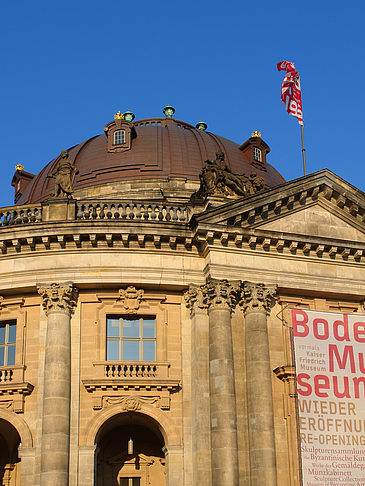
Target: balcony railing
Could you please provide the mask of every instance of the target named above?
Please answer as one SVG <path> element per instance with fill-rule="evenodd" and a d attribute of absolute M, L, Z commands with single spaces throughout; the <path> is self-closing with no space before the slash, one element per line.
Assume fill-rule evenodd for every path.
<path fill-rule="evenodd" d="M 107 378 L 111 379 L 115 378 L 124 379 L 165 379 L 169 377 L 169 363 L 161 362 L 143 362 L 139 361 L 135 362 L 124 362 L 105 361 L 101 362 L 94 362 L 93 365 L 95 368 L 95 379 L 100 378 Z"/>
<path fill-rule="evenodd" d="M 14 365 L 12 366 L 1 366 L 0 369 L 0 384 L 8 384 L 19 383 L 23 382 L 24 378 L 24 371 L 25 367 L 22 365 Z"/>
<path fill-rule="evenodd" d="M 30 205 L 25 206 L 18 206 L 3 208 L 0 209 L 0 226 L 7 226 L 24 224 L 37 223 L 42 221 L 42 210 L 40 205 L 36 206 Z"/>
<path fill-rule="evenodd" d="M 95 202 L 86 202 L 78 201 L 76 219 L 79 220 L 123 220 L 148 221 L 185 222 L 187 219 L 186 206 L 174 204 L 172 205 L 160 203 L 152 203 L 126 202 L 115 201 Z"/>

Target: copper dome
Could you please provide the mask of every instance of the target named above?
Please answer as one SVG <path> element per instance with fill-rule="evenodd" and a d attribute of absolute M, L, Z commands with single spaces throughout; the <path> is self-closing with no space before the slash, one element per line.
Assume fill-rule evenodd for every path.
<path fill-rule="evenodd" d="M 78 171 L 74 181 L 73 188 L 75 192 L 87 187 L 122 181 L 154 179 L 166 179 L 170 177 L 184 177 L 191 180 L 198 180 L 204 161 L 208 159 L 214 159 L 218 151 L 224 152 L 227 166 L 234 172 L 247 175 L 254 171 L 263 177 L 268 186 L 274 186 L 285 182 L 281 175 L 268 163 L 263 171 L 251 165 L 242 149 L 237 143 L 211 133 L 199 130 L 192 125 L 170 118 L 155 118 L 139 120 L 132 123 L 136 136 L 131 141 L 131 149 L 121 152 L 108 152 L 107 137 L 103 134 L 91 138 L 69 149 L 69 158 L 73 160 Z M 29 183 L 21 197 L 17 200 L 17 204 L 37 203 L 48 198 L 53 190 L 53 180 L 49 177 L 58 160 L 57 156 Z"/>

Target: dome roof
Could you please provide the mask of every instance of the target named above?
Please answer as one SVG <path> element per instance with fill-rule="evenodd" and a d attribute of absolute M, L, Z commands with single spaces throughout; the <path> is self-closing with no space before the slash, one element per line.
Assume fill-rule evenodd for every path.
<path fill-rule="evenodd" d="M 132 128 L 132 136 L 130 149 L 118 152 L 108 151 L 108 143 L 106 135 L 102 134 L 89 139 L 69 149 L 69 158 L 74 161 L 77 172 L 73 185 L 74 192 L 92 186 L 125 181 L 155 179 L 165 179 L 173 177 L 180 177 L 198 181 L 205 159 L 215 159 L 217 152 L 223 152 L 228 166 L 233 172 L 248 175 L 254 171 L 263 178 L 268 186 L 274 186 L 285 182 L 281 175 L 268 163 L 265 171 L 251 165 L 241 147 L 236 143 L 211 133 L 197 129 L 191 125 L 171 118 L 141 119 L 130 124 Z M 29 183 L 21 197 L 17 200 L 17 204 L 37 203 L 48 198 L 53 190 L 54 182 L 49 176 L 60 158 L 56 157 Z"/>

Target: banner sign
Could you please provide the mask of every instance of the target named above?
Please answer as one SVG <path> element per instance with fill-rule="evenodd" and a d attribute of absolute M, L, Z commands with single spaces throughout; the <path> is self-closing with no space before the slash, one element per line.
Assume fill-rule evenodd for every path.
<path fill-rule="evenodd" d="M 296 368 L 303 480 L 303 486 L 365 486 L 365 316 L 357 314 L 342 314 L 295 309 L 291 309 Z"/>
<path fill-rule="evenodd" d="M 296 71 L 294 63 L 283 61 L 277 64 L 278 71 L 284 70 L 288 73 L 285 76 L 282 84 L 281 93 L 281 98 L 283 102 L 288 113 L 293 116 L 297 118 L 300 125 L 303 125 L 303 119 L 302 104 L 301 93 L 300 80 L 299 73 Z"/>

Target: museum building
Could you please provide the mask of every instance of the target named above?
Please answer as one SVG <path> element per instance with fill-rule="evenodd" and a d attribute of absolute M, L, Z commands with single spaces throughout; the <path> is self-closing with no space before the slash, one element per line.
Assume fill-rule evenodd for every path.
<path fill-rule="evenodd" d="M 290 308 L 353 313 L 362 312 L 365 295 L 364 263 L 365 237 L 365 194 L 327 169 L 287 182 L 268 162 L 270 149 L 257 130 L 239 144 L 209 132 L 204 121 L 194 126 L 174 118 L 174 109 L 167 105 L 162 118 L 135 120 L 132 112 L 117 113 L 101 134 L 64 151 L 34 176 L 19 164 L 12 181 L 15 191 L 15 205 L 0 209 L 0 486 L 300 486 L 295 379 L 288 313 Z"/>

